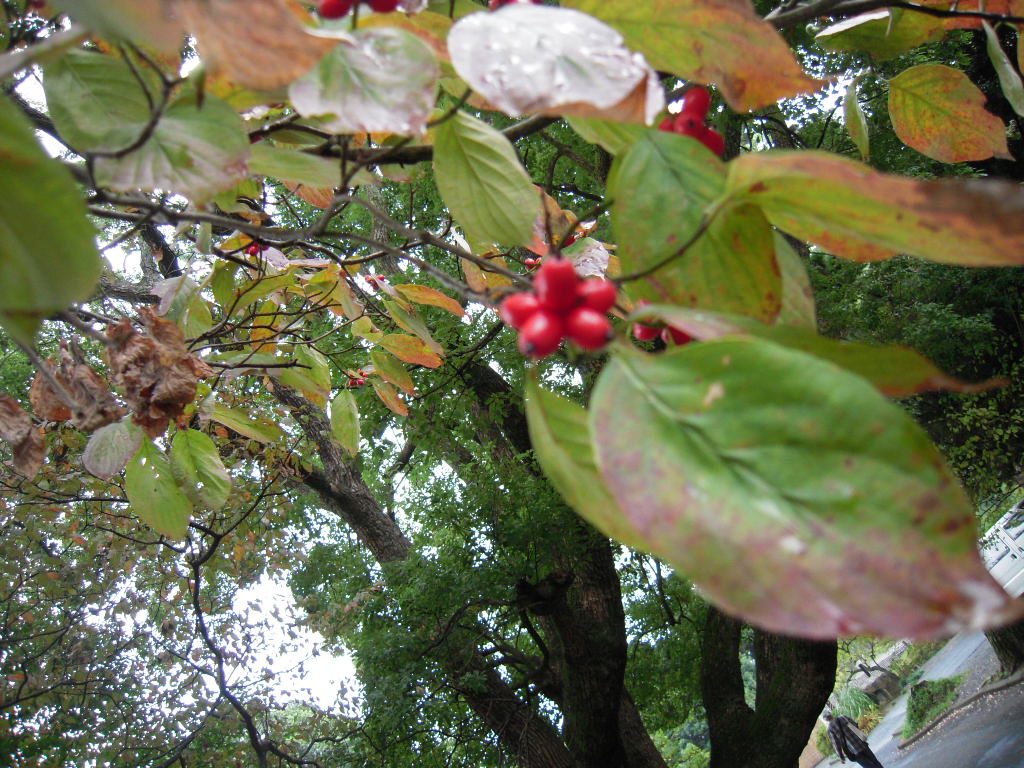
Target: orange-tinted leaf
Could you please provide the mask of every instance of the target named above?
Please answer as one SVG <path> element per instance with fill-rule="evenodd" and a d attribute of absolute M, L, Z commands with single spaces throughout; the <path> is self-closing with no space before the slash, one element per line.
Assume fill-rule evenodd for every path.
<path fill-rule="evenodd" d="M 814 38 L 819 45 L 829 50 L 852 51 L 868 53 L 877 61 L 891 58 L 924 43 L 939 39 L 943 36 L 946 27 L 941 18 L 903 10 L 880 9 L 843 20 L 824 29 Z"/>
<path fill-rule="evenodd" d="M 1000 119 L 983 108 L 987 98 L 961 71 L 944 65 L 928 64 L 911 67 L 889 81 L 889 111 L 894 130 L 902 142 L 928 156 L 948 163 L 987 159 L 994 156 L 1009 157 L 1006 136 L 1006 127 Z"/>
<path fill-rule="evenodd" d="M 485 293 L 487 289 L 487 281 L 480 267 L 475 263 L 466 259 L 460 259 L 465 279 L 467 283 L 474 292 L 479 293 Z"/>
<path fill-rule="evenodd" d="M 408 407 L 401 399 L 393 387 L 385 381 L 378 379 L 373 379 L 371 383 L 376 394 L 388 409 L 397 414 L 403 416 L 408 416 Z"/>
<path fill-rule="evenodd" d="M 305 73 L 337 44 L 338 40 L 314 36 L 305 29 L 285 0 L 179 0 L 179 11 L 189 32 L 196 36 L 202 59 L 212 73 L 219 72 L 239 85 L 256 90 L 270 90 L 287 85 Z"/>
<path fill-rule="evenodd" d="M 285 187 L 294 193 L 301 199 L 317 208 L 324 209 L 328 208 L 332 203 L 334 195 L 334 189 L 330 187 L 312 187 L 300 183 L 284 182 Z"/>
<path fill-rule="evenodd" d="M 438 368 L 442 363 L 442 358 L 435 353 L 419 338 L 404 334 L 390 334 L 383 337 L 380 341 L 380 345 L 406 363 L 422 365 L 429 368 Z"/>
<path fill-rule="evenodd" d="M 982 266 L 1021 265 L 1024 261 L 1024 191 L 1019 184 L 994 180 L 962 179 L 922 180 L 883 174 L 857 162 L 826 153 L 778 151 L 746 154 L 729 164 L 728 195 L 760 205 L 773 225 L 799 238 L 818 244 L 835 255 L 859 261 L 883 259 L 902 253 L 942 263 Z"/>
<path fill-rule="evenodd" d="M 464 316 L 464 309 L 457 301 L 435 289 L 425 286 L 414 284 L 402 284 L 393 286 L 405 298 L 414 303 L 440 307 L 458 316 Z"/>
<path fill-rule="evenodd" d="M 64 421 L 71 418 L 71 409 L 59 397 L 45 376 L 41 372 L 36 375 L 30 387 L 29 396 L 33 411 L 37 417 L 46 421 Z M 51 373 L 57 369 L 53 361 L 46 361 L 47 366 Z"/>
<path fill-rule="evenodd" d="M 789 45 L 770 24 L 759 17 L 748 0 L 650 0 L 646 2 L 631 0 L 569 0 L 568 4 L 606 22 L 623 34 L 629 47 L 644 54 L 655 69 L 670 72 L 686 80 L 716 84 L 729 105 L 740 112 L 770 105 L 782 98 L 815 91 L 825 83 L 807 75 L 797 61 Z"/>
<path fill-rule="evenodd" d="M 954 9 L 963 12 L 975 12 L 982 11 L 997 14 L 1017 16 L 1024 16 L 1024 2 L 1019 0 L 958 0 L 921 0 L 920 4 L 924 6 L 938 8 L 946 10 Z M 960 29 L 981 28 L 983 19 L 975 17 L 958 16 L 944 19 L 944 26 L 948 29 Z"/>

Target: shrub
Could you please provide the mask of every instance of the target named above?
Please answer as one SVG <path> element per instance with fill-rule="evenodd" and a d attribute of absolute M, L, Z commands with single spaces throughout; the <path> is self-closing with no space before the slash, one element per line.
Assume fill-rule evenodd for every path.
<path fill-rule="evenodd" d="M 906 719 L 903 730 L 903 737 L 907 739 L 944 711 L 955 701 L 957 692 L 964 679 L 964 673 L 956 676 L 932 681 L 925 681 L 917 684 L 912 688 L 908 701 Z"/>

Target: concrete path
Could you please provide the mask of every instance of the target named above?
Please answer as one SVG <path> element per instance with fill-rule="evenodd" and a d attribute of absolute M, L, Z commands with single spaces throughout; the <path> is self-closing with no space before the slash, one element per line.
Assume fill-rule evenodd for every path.
<path fill-rule="evenodd" d="M 919 740 L 901 751 L 897 747 L 903 740 L 902 731 L 906 717 L 907 693 L 897 698 L 884 718 L 869 735 L 869 744 L 885 768 L 1024 768 L 1024 682 L 1000 692 L 987 695 L 952 715 Z M 956 701 L 963 701 L 978 692 L 999 668 L 998 661 L 983 632 L 956 635 L 934 656 L 922 666 L 921 680 L 934 680 L 962 673 L 967 674 Z M 992 573 L 1012 595 L 1019 596 L 1024 592 L 1024 561 L 1000 562 Z M 819 762 L 817 768 L 841 765 L 837 759 Z"/>

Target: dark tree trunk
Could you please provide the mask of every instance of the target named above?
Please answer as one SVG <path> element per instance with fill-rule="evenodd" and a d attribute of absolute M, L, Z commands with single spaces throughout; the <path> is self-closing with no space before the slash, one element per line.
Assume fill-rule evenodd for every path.
<path fill-rule="evenodd" d="M 739 658 L 741 623 L 710 606 L 704 628 L 701 677 L 701 689 L 708 720 L 711 745 L 711 768 L 795 768 L 834 683 L 837 657 L 837 643 L 812 641 L 755 631 L 755 657 L 757 664 L 757 683 L 754 709 L 746 704 Z"/>
<path fill-rule="evenodd" d="M 1007 675 L 1024 666 L 1024 621 L 1020 621 L 1002 628 L 986 632 L 987 637 L 1001 664 L 1001 674 Z"/>

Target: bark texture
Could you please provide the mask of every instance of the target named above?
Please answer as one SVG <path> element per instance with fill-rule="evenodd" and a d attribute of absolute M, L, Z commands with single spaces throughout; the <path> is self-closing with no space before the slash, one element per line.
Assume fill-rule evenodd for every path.
<path fill-rule="evenodd" d="M 805 640 L 755 630 L 756 692 L 754 708 L 746 704 L 739 660 L 742 623 L 713 608 L 709 607 L 703 637 L 701 687 L 710 730 L 712 768 L 794 768 L 833 687 L 837 660 L 837 643 Z"/>
<path fill-rule="evenodd" d="M 986 632 L 987 637 L 1001 664 L 1001 674 L 1006 675 L 1024 667 L 1024 620 L 1023 620 L 1002 628 Z"/>

